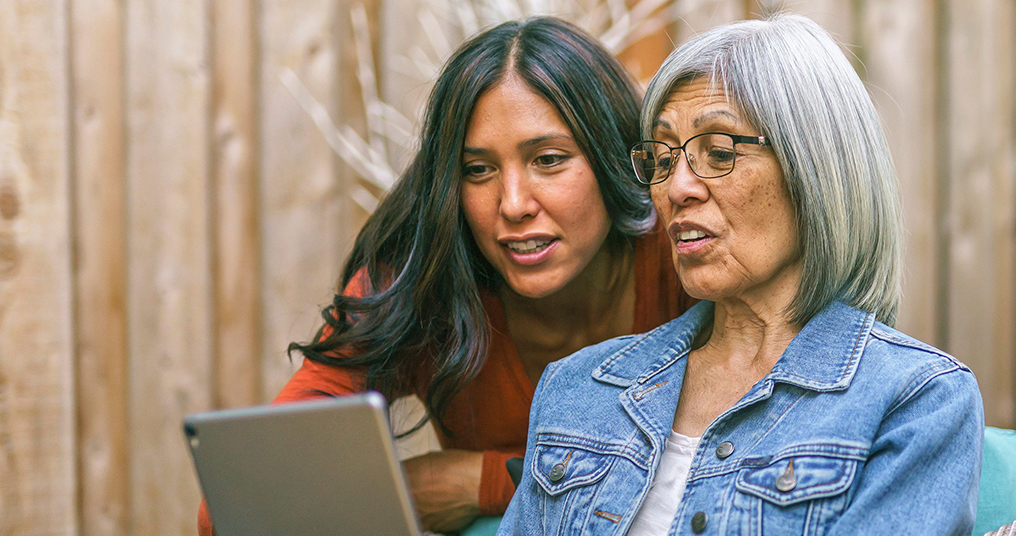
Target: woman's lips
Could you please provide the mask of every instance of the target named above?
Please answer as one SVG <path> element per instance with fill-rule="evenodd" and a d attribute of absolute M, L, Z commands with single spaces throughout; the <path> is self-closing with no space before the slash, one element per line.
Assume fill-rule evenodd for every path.
<path fill-rule="evenodd" d="M 678 253 L 685 254 L 693 253 L 703 248 L 716 238 L 706 229 L 694 224 L 684 223 L 682 224 L 673 224 L 668 228 L 669 234 L 675 249 Z"/>
<path fill-rule="evenodd" d="M 689 254 L 697 252 L 712 242 L 715 238 L 708 236 L 691 240 L 680 240 L 673 243 L 676 250 L 679 254 Z"/>
<path fill-rule="evenodd" d="M 515 240 L 503 242 L 503 245 L 508 253 L 510 258 L 515 262 L 522 265 L 535 265 L 543 262 L 550 257 L 559 244 L 559 240 L 547 238 L 533 238 L 525 240 Z"/>

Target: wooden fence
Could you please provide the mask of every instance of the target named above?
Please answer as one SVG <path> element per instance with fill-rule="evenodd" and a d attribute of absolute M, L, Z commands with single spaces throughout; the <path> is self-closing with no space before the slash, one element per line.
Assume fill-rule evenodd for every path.
<path fill-rule="evenodd" d="M 363 131 L 364 121 L 349 14 L 353 0 L 9 0 L 0 4 L 0 535 L 192 535 L 199 493 L 178 424 L 185 413 L 269 401 L 296 367 L 284 355 L 285 346 L 314 332 L 319 307 L 328 301 L 342 261 L 366 213 L 345 194 L 358 181 L 282 84 L 278 74 L 290 69 L 334 118 Z M 786 3 L 786 8 L 812 16 L 845 42 L 883 115 L 902 181 L 909 234 L 905 294 L 900 328 L 951 352 L 974 368 L 981 386 L 989 425 L 1016 426 L 1016 180 L 1016 10 L 1011 0 L 818 0 Z M 368 0 L 365 5 L 383 97 L 413 116 L 427 85 L 398 74 L 399 57 L 425 33 L 410 3 Z M 621 55 L 640 79 L 647 79 L 674 43 L 715 24 L 755 15 L 772 5 L 748 0 L 679 0 L 667 9 L 683 10 L 684 17 L 666 32 L 636 43 Z"/>

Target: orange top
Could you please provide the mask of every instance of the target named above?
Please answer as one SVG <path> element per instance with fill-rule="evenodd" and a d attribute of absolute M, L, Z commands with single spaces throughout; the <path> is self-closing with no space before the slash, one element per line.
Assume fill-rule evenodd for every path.
<path fill-rule="evenodd" d="M 479 499 L 481 515 L 502 515 L 515 491 L 505 466 L 506 459 L 524 455 L 529 413 L 535 389 L 525 372 L 516 348 L 509 336 L 502 303 L 494 292 L 484 291 L 481 297 L 490 325 L 489 345 L 487 358 L 478 376 L 463 389 L 450 403 L 444 423 L 452 433 L 450 437 L 436 429 L 442 448 L 484 451 Z M 636 298 L 632 333 L 645 332 L 680 315 L 695 303 L 680 287 L 672 262 L 670 240 L 658 225 L 654 230 L 636 241 L 634 261 Z M 290 402 L 329 395 L 341 395 L 363 390 L 363 376 L 358 371 L 334 367 L 306 359 L 276 398 L 274 403 Z M 199 516 L 199 535 L 210 536 L 214 533 L 203 501 Z M 360 278 L 354 278 L 346 290 L 349 295 L 361 293 Z M 416 395 L 425 397 L 427 383 L 424 377 L 417 385 Z"/>

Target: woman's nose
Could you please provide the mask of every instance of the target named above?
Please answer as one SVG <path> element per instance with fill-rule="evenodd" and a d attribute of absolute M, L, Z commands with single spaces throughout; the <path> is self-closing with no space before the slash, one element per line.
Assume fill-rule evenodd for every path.
<path fill-rule="evenodd" d="M 710 193 L 704 180 L 693 173 L 685 154 L 680 154 L 675 163 L 670 175 L 664 184 L 667 188 L 668 197 L 675 205 L 685 206 L 699 202 L 703 202 L 709 198 Z"/>
<path fill-rule="evenodd" d="M 539 203 L 534 196 L 533 185 L 527 173 L 523 170 L 512 168 L 504 168 L 502 172 L 502 196 L 500 204 L 501 215 L 506 219 L 512 222 L 519 222 L 536 215 L 539 210 Z"/>

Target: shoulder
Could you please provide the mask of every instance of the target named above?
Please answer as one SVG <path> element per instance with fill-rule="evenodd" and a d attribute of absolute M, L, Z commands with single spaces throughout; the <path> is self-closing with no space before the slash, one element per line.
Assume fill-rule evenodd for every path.
<path fill-rule="evenodd" d="M 584 348 L 570 355 L 549 364 L 541 378 L 540 383 L 549 382 L 569 381 L 576 378 L 591 378 L 594 371 L 613 356 L 620 355 L 651 334 L 635 334 L 616 337 Z"/>
<path fill-rule="evenodd" d="M 927 390 L 942 390 L 944 396 L 965 397 L 979 401 L 980 395 L 976 380 L 971 370 L 963 363 L 952 355 L 879 322 L 875 322 L 866 342 L 861 367 L 870 381 L 895 386 L 895 403 L 902 403 Z"/>
<path fill-rule="evenodd" d="M 360 266 L 346 284 L 342 290 L 342 295 L 349 298 L 361 298 L 375 294 L 378 290 L 375 290 L 371 281 L 371 276 L 366 266 Z M 390 275 L 386 274 L 382 274 L 383 278 L 387 285 L 390 281 Z"/>
<path fill-rule="evenodd" d="M 874 322 L 865 349 L 865 356 L 869 359 L 890 362 L 896 368 L 918 374 L 922 371 L 929 373 L 954 371 L 964 373 L 971 373 L 970 369 L 964 364 L 953 356 L 937 348 L 903 333 L 880 322 Z"/>
<path fill-rule="evenodd" d="M 712 317 L 712 302 L 701 302 L 682 315 L 645 333 L 617 337 L 585 348 L 548 366 L 543 377 L 549 381 L 570 382 L 578 378 L 595 378 L 605 383 L 623 387 L 632 384 L 641 376 L 666 365 L 686 354 L 695 336 Z"/>

